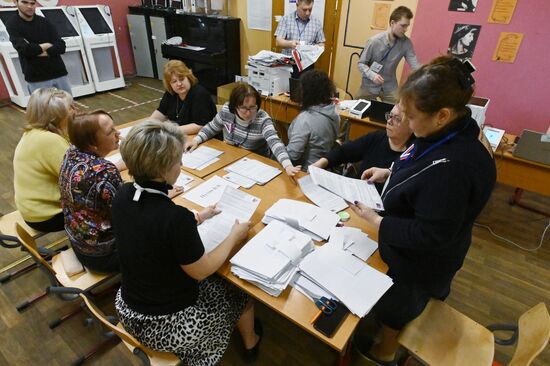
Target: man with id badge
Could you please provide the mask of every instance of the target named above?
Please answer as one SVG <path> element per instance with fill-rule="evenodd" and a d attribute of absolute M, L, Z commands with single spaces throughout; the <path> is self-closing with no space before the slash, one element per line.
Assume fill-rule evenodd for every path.
<path fill-rule="evenodd" d="M 282 53 L 291 57 L 293 48 L 294 49 L 299 45 L 315 45 L 324 46 L 325 38 L 323 31 L 323 26 L 320 20 L 311 16 L 312 11 L 314 4 L 314 0 L 296 0 L 296 11 L 282 17 L 275 32 L 276 42 L 277 46 L 282 47 Z M 299 78 L 300 71 L 294 66 L 292 77 Z M 309 68 L 302 70 L 302 72 L 313 68 L 312 64 Z"/>
<path fill-rule="evenodd" d="M 411 40 L 405 34 L 413 17 L 412 11 L 408 8 L 403 6 L 399 6 L 390 14 L 389 30 L 378 34 L 372 37 L 368 40 L 358 63 L 358 68 L 362 75 L 362 81 L 361 86 L 357 94 L 356 99 L 363 99 L 372 100 L 379 97 L 382 101 L 394 104 L 396 103 L 396 94 L 397 86 L 396 69 L 403 56 L 412 69 L 417 69 L 419 66 Z"/>

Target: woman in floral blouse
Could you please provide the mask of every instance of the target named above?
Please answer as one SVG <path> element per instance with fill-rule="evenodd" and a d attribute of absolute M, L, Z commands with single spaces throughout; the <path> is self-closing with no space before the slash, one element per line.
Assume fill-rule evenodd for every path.
<path fill-rule="evenodd" d="M 114 235 L 111 225 L 111 206 L 112 200 L 123 180 L 116 166 L 104 157 L 118 148 L 119 134 L 115 128 L 111 116 L 102 110 L 90 113 L 78 116 L 69 125 L 69 137 L 72 145 L 65 155 L 60 174 L 59 183 L 66 231 L 74 251 L 81 263 L 91 270 L 101 272 L 111 272 L 120 270 Z"/>

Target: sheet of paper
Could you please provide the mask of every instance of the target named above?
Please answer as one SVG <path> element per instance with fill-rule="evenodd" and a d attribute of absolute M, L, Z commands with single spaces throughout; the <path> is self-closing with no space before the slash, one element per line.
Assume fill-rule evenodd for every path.
<path fill-rule="evenodd" d="M 105 159 L 115 164 L 118 162 L 123 160 L 120 153 L 115 153 L 115 154 L 105 157 Z"/>
<path fill-rule="evenodd" d="M 202 170 L 220 160 L 220 159 L 216 157 L 208 161 L 201 165 L 196 168 L 195 169 L 199 171 Z"/>
<path fill-rule="evenodd" d="M 383 204 L 380 195 L 373 184 L 370 184 L 362 180 L 345 177 L 316 167 L 310 166 L 309 171 L 314 183 L 336 194 L 349 202 L 358 201 L 375 210 L 379 211 L 383 210 Z"/>
<path fill-rule="evenodd" d="M 517 0 L 493 0 L 492 8 L 489 14 L 488 22 L 491 23 L 509 24 L 513 15 L 517 2 Z"/>
<path fill-rule="evenodd" d="M 185 188 L 186 186 L 194 180 L 194 178 L 186 174 L 182 173 L 180 173 L 175 183 L 175 186 L 180 186 Z"/>
<path fill-rule="evenodd" d="M 390 13 L 391 5 L 386 3 L 374 3 L 374 7 L 372 19 L 371 24 L 371 29 L 375 29 L 384 30 L 386 29 L 388 24 Z"/>
<path fill-rule="evenodd" d="M 235 173 L 245 177 L 249 179 L 253 180 L 259 184 L 264 184 L 268 182 L 275 177 L 281 173 L 281 170 L 279 169 L 263 163 L 257 160 L 248 158 L 246 157 L 225 168 L 226 171 Z"/>
<path fill-rule="evenodd" d="M 493 55 L 492 60 L 495 61 L 510 63 L 514 63 L 518 53 L 521 43 L 523 39 L 524 35 L 523 33 L 501 32 L 497 44 L 496 48 Z"/>
<path fill-rule="evenodd" d="M 179 46 L 179 47 L 187 50 L 196 51 L 201 51 L 207 48 L 203 47 L 195 46 L 188 45 L 185 45 L 183 46 Z"/>
<path fill-rule="evenodd" d="M 188 168 L 193 169 L 197 169 L 202 166 L 202 169 L 208 163 L 222 154 L 224 153 L 222 151 L 205 146 L 200 146 L 192 152 L 188 153 L 184 153 L 182 157 L 182 165 Z"/>
<path fill-rule="evenodd" d="M 347 203 L 340 197 L 333 193 L 315 184 L 314 183 L 310 175 L 298 179 L 299 186 L 306 197 L 318 206 L 336 212 L 342 211 L 348 207 Z"/>
<path fill-rule="evenodd" d="M 351 253 L 360 259 L 366 261 L 378 248 L 378 243 L 368 237 L 368 235 L 357 228 L 347 227 L 334 227 L 330 236 L 330 241 L 326 245 L 330 245 L 342 249 Z"/>
<path fill-rule="evenodd" d="M 228 181 L 232 183 L 236 184 L 246 189 L 248 189 L 257 183 L 255 181 L 245 177 L 236 173 L 231 172 L 221 177 Z"/>
<path fill-rule="evenodd" d="M 237 186 L 225 180 L 218 176 L 213 176 L 213 177 L 204 182 L 183 195 L 183 197 L 190 201 L 195 203 L 200 206 L 205 207 L 218 203 L 221 198 L 226 186 L 232 186 L 233 188 L 237 188 Z"/>
<path fill-rule="evenodd" d="M 267 31 L 271 31 L 272 2 L 271 0 L 256 0 L 252 1 L 247 1 L 247 21 L 249 29 L 254 29 Z"/>
<path fill-rule="evenodd" d="M 235 221 L 244 222 L 249 221 L 260 203 L 260 199 L 247 193 L 230 186 L 226 186 L 220 199 L 216 206 L 221 212 L 205 221 L 197 227 L 207 253 L 215 248 L 228 236 Z"/>

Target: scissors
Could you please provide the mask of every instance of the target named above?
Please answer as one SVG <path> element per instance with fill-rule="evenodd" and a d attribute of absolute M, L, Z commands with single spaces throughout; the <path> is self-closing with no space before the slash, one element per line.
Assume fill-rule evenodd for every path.
<path fill-rule="evenodd" d="M 336 309 L 338 304 L 337 303 L 337 302 L 324 296 L 320 298 L 315 300 L 315 304 L 323 313 L 327 315 L 331 315 Z"/>

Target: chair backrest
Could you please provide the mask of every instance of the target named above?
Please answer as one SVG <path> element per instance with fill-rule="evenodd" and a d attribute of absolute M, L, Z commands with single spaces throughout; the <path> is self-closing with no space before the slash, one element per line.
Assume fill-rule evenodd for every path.
<path fill-rule="evenodd" d="M 466 366 L 474 365 L 479 366 L 491 366 L 494 355 L 494 337 L 491 331 L 439 300 L 431 299 L 422 314 L 407 325 L 399 335 L 399 343 L 427 365 Z"/>
<path fill-rule="evenodd" d="M 544 303 L 540 303 L 535 306 L 520 316 L 518 323 L 519 333 L 518 345 L 509 366 L 527 366 L 531 364 L 537 355 L 541 353 L 548 343 L 550 336 L 550 316 Z"/>
<path fill-rule="evenodd" d="M 48 271 L 55 277 L 56 272 L 50 264 L 50 263 L 43 258 L 40 254 L 37 247 L 35 239 L 31 236 L 23 226 L 16 222 L 15 227 L 16 234 L 18 239 L 28 252 L 33 258 L 35 262 L 39 264 Z"/>
<path fill-rule="evenodd" d="M 108 321 L 102 311 L 95 306 L 85 295 L 81 293 L 80 295 L 83 300 L 88 308 L 95 317 L 104 325 L 111 331 L 113 332 L 120 338 L 125 342 L 141 350 L 149 356 L 151 356 L 151 352 L 148 348 L 144 346 L 125 330 Z"/>

